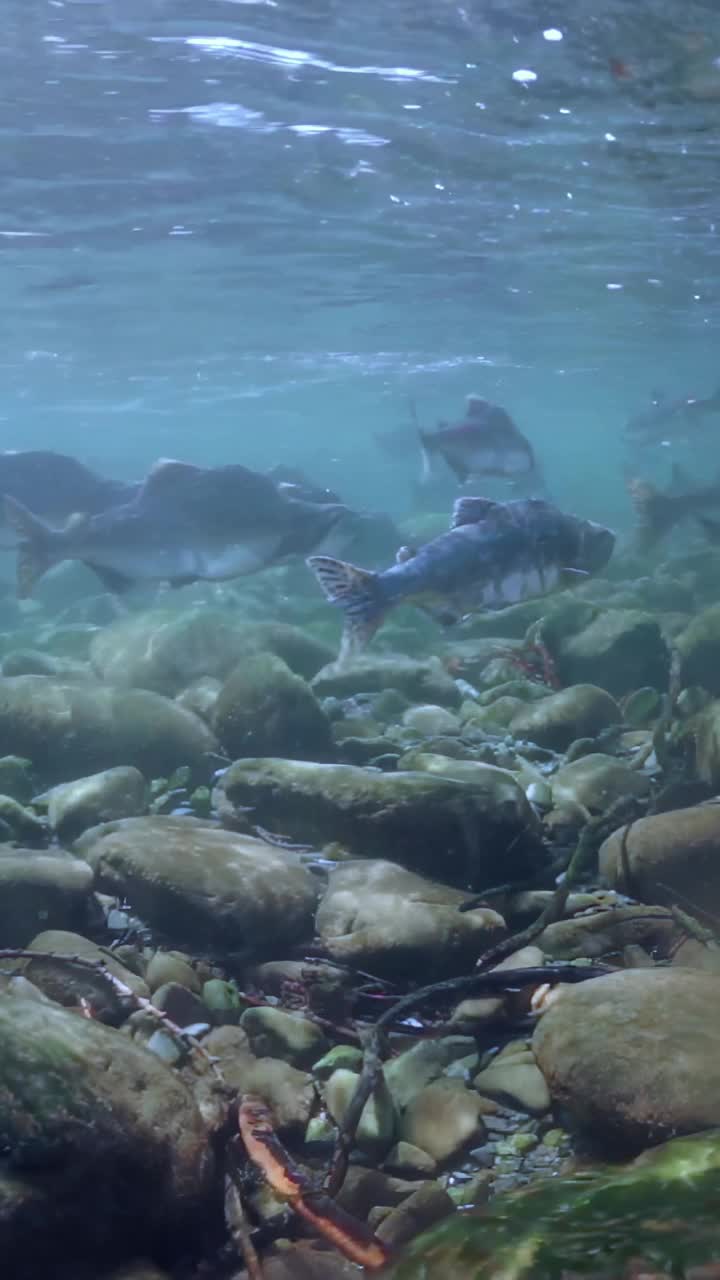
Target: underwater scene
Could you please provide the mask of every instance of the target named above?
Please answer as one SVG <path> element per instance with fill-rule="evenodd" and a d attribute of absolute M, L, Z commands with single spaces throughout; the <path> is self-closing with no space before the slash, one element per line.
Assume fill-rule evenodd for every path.
<path fill-rule="evenodd" d="M 0 9 L 2 89 L 0 508 L 0 1271 L 14 1280 L 720 1280 L 720 6 L 716 0 L 5 0 Z"/>

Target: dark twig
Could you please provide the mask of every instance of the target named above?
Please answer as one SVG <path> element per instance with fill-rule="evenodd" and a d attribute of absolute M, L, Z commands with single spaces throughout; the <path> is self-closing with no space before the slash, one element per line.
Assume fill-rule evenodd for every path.
<path fill-rule="evenodd" d="M 172 1021 L 165 1011 L 158 1008 L 148 999 L 136 993 L 124 982 L 110 971 L 104 961 L 78 956 L 16 948 L 2 948 L 0 952 L 0 961 L 13 959 L 34 960 L 41 960 L 78 967 L 99 977 L 106 981 L 122 999 L 155 1018 L 163 1029 L 173 1038 L 179 1041 L 186 1050 L 200 1055 L 215 1073 L 223 1079 L 214 1061 L 196 1037 Z"/>
<path fill-rule="evenodd" d="M 225 1177 L 225 1195 L 224 1200 L 226 1225 L 238 1253 L 243 1260 L 249 1280 L 264 1280 L 263 1268 L 252 1241 L 240 1190 L 238 1185 L 239 1177 L 234 1158 L 231 1152 Z"/>
<path fill-rule="evenodd" d="M 576 982 L 599 976 L 610 971 L 606 967 L 561 965 L 504 971 L 495 968 L 502 960 L 534 941 L 548 925 L 562 919 L 569 894 L 585 870 L 589 848 L 596 839 L 602 824 L 592 819 L 581 835 L 565 872 L 559 879 L 555 891 L 538 918 L 523 930 L 508 937 L 484 953 L 479 960 L 474 974 L 426 986 L 409 994 L 387 1008 L 369 1031 L 365 1040 L 363 1064 L 356 1088 L 337 1134 L 333 1155 L 325 1184 L 328 1195 L 335 1196 L 343 1184 L 353 1143 L 363 1110 L 378 1082 L 381 1073 L 386 1030 L 426 1001 L 473 994 L 481 996 L 558 982 Z"/>
<path fill-rule="evenodd" d="M 362 1112 L 374 1089 L 381 1073 L 386 1030 L 423 1003 L 474 994 L 482 996 L 520 990 L 526 987 L 562 982 L 577 982 L 607 974 L 610 970 L 603 966 L 577 966 L 569 964 L 502 971 L 479 972 L 429 985 L 408 994 L 384 1011 L 368 1033 L 365 1043 L 363 1064 L 357 1086 L 337 1135 L 334 1153 L 324 1188 L 331 1197 L 336 1195 L 343 1183 L 350 1153 Z M 487 955 L 494 956 L 495 949 Z"/>

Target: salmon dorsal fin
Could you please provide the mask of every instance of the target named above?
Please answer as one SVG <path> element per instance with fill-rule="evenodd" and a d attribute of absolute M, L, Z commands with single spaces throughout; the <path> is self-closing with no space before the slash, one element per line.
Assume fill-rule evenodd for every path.
<path fill-rule="evenodd" d="M 464 496 L 457 499 L 453 505 L 450 528 L 455 529 L 465 525 L 478 523 L 492 513 L 497 513 L 502 505 L 492 500 L 481 497 Z"/>
<path fill-rule="evenodd" d="M 477 418 L 483 418 L 490 407 L 490 402 L 477 394 L 473 393 L 466 397 L 466 418 L 470 419 Z"/>
<path fill-rule="evenodd" d="M 182 487 L 185 482 L 195 478 L 202 473 L 203 468 L 177 460 L 165 458 L 161 458 L 156 461 L 149 470 L 143 486 L 143 494 L 153 496 L 165 496 Z"/>

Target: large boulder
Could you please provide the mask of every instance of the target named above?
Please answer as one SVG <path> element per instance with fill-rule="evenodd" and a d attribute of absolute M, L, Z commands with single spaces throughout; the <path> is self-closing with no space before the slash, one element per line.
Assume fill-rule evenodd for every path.
<path fill-rule="evenodd" d="M 658 621 L 652 615 L 636 609 L 604 609 L 582 630 L 561 640 L 554 651 L 558 673 L 563 682 L 569 684 L 591 681 L 616 696 L 621 696 L 643 685 L 651 685 L 662 690 L 667 687 L 670 668 L 670 652 Z"/>
<path fill-rule="evenodd" d="M 383 858 L 434 876 L 440 868 L 444 880 L 466 887 L 478 888 L 517 877 L 521 879 L 544 863 L 545 854 L 540 837 L 539 823 L 518 783 L 508 772 L 489 766 L 470 783 L 419 772 L 388 773 L 346 765 L 326 765 L 279 759 L 249 759 L 235 762 L 222 777 L 222 790 L 232 805 L 241 809 L 252 808 L 255 821 L 298 840 L 323 845 L 330 842 L 342 843 L 356 856 Z"/>
<path fill-rule="evenodd" d="M 539 745 L 563 752 L 576 738 L 593 737 L 606 728 L 621 721 L 622 714 L 618 705 L 609 693 L 593 684 L 578 684 L 551 694 L 542 700 L 520 708 L 510 721 L 510 731 L 516 738 L 525 738 Z"/>
<path fill-rule="evenodd" d="M 503 934 L 505 921 L 488 906 L 462 913 L 457 909 L 466 897 L 462 891 L 425 879 L 391 862 L 359 860 L 339 865 L 330 874 L 328 886 L 317 912 L 316 929 L 331 960 L 369 971 L 416 977 L 426 972 L 429 980 L 451 973 L 467 972 L 480 954 Z"/>
<path fill-rule="evenodd" d="M 0 1144 L 4 1152 L 0 1180 L 0 1249 L 8 1276 L 30 1275 L 33 1263 L 45 1260 L 52 1274 L 59 1261 L 110 1248 L 116 1258 L 165 1249 L 170 1238 L 174 1249 L 193 1238 L 207 1212 L 213 1176 L 212 1156 L 203 1122 L 190 1090 L 158 1057 L 137 1046 L 131 1039 L 99 1023 L 36 1000 L 0 997 Z"/>
<path fill-rule="evenodd" d="M 312 681 L 313 691 L 320 697 L 331 696 L 343 698 L 363 693 L 375 693 L 394 689 L 413 702 L 425 704 L 430 703 L 454 707 L 460 705 L 461 696 L 454 682 L 437 658 L 419 660 L 397 655 L 382 655 L 366 654 L 344 663 L 334 662 L 322 668 Z"/>
<path fill-rule="evenodd" d="M 271 654 L 255 654 L 246 658 L 232 672 L 222 687 L 215 705 L 213 721 L 216 734 L 231 757 L 285 755 L 292 759 L 330 760 L 335 754 L 330 724 L 311 689 L 303 678 L 293 673 L 283 660 Z"/>
<path fill-rule="evenodd" d="M 156 816 L 126 819 L 98 826 L 84 833 L 75 847 L 94 869 L 100 889 L 126 897 L 136 912 L 149 925 L 178 940 L 201 946 L 227 947 L 238 953 L 248 948 L 263 952 L 282 951 L 312 934 L 312 921 L 317 899 L 317 881 L 293 853 L 250 836 L 224 831 L 211 822 L 193 818 Z"/>
<path fill-rule="evenodd" d="M 680 810 L 672 810 L 637 820 L 628 829 L 624 826 L 611 834 L 598 851 L 601 876 L 609 886 L 647 903 L 676 904 L 695 904 L 711 912 L 720 912 L 720 804 L 708 803 Z"/>
<path fill-rule="evenodd" d="M 720 695 L 720 605 L 716 604 L 704 610 L 694 617 L 687 627 L 676 639 L 676 646 L 680 659 L 680 679 L 684 686 L 702 686 L 714 695 Z"/>
<path fill-rule="evenodd" d="M 114 689 L 98 685 L 61 682 L 41 675 L 0 678 L 0 755 L 13 753 L 28 758 L 45 782 L 70 781 L 94 771 L 131 764 L 147 777 L 168 774 L 181 765 L 189 765 L 197 774 L 207 774 L 211 768 L 206 759 L 218 746 L 212 733 L 198 717 L 159 694 L 137 689 Z"/>
<path fill-rule="evenodd" d="M 82 927 L 87 918 L 93 884 L 93 871 L 86 862 L 57 850 L 43 851 L 2 847 L 0 851 L 0 947 L 24 947 L 41 928 L 70 929 Z"/>
<path fill-rule="evenodd" d="M 687 1134 L 720 1125 L 720 1025 L 713 1015 L 718 996 L 718 979 L 689 969 L 647 968 L 624 970 L 574 986 L 559 987 L 534 1032 L 533 1049 L 555 1103 L 578 1131 L 598 1145 L 628 1150 L 645 1148 L 675 1135 Z"/>
<path fill-rule="evenodd" d="M 124 617 L 96 634 L 89 653 L 98 676 L 109 683 L 134 688 L 146 688 L 172 697 L 201 677 L 210 676 L 223 680 L 249 653 L 275 653 L 293 669 L 308 679 L 331 658 L 331 651 L 296 627 L 279 623 L 242 623 L 227 612 L 204 607 L 184 612 L 157 610 Z"/>

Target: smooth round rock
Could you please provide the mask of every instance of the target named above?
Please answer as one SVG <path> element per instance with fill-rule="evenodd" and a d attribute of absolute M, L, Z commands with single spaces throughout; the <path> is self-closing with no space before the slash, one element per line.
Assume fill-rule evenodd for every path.
<path fill-rule="evenodd" d="M 676 967 L 621 971 L 576 985 L 559 987 L 540 1020 L 533 1037 L 533 1051 L 549 1087 L 554 1105 L 560 1106 L 573 1127 L 605 1149 L 611 1144 L 629 1151 L 662 1142 L 670 1136 L 688 1134 L 720 1125 L 720 1023 L 714 1015 L 718 991 L 717 977 Z"/>
<path fill-rule="evenodd" d="M 187 817 L 152 816 L 104 824 L 85 833 L 76 844 L 95 871 L 99 888 L 126 898 L 143 921 L 181 942 L 214 947 L 224 945 L 239 953 L 246 947 L 267 952 L 281 950 L 311 935 L 318 890 L 317 880 L 301 863 L 296 854 L 253 837 L 224 830 L 209 821 Z"/>

